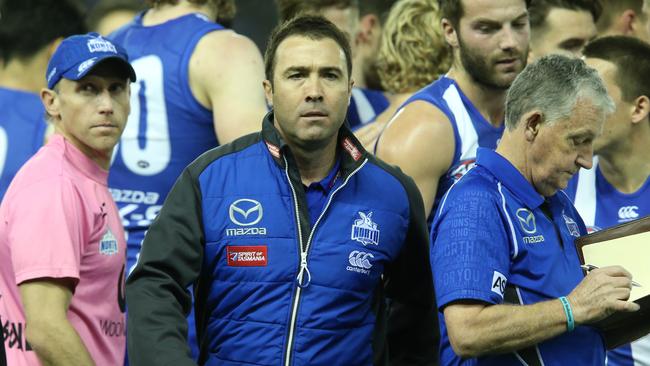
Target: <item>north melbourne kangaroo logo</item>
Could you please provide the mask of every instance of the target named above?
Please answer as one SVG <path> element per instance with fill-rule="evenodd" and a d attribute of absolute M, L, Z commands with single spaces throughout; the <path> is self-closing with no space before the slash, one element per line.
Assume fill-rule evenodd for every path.
<path fill-rule="evenodd" d="M 579 237 L 580 235 L 579 229 L 577 223 L 571 218 L 563 213 L 563 217 L 565 221 L 565 223 L 570 234 L 575 237 Z"/>
<path fill-rule="evenodd" d="M 116 47 L 110 42 L 102 38 L 95 38 L 97 39 L 92 39 L 87 42 L 87 47 L 91 53 L 98 52 L 108 52 L 117 54 Z"/>
<path fill-rule="evenodd" d="M 368 213 L 367 215 L 362 212 L 358 212 L 361 218 L 354 221 L 352 228 L 351 235 L 351 239 L 357 241 L 361 243 L 365 246 L 371 244 L 378 245 L 380 232 L 378 228 L 377 229 L 377 224 L 372 221 L 372 212 Z"/>
<path fill-rule="evenodd" d="M 107 230 L 101 239 L 99 243 L 99 250 L 100 254 L 105 255 L 113 255 L 118 253 L 118 243 L 116 238 L 109 228 Z"/>

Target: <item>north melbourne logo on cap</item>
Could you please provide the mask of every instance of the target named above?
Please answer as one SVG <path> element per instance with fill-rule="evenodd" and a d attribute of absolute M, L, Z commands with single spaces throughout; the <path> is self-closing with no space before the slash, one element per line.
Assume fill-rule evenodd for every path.
<path fill-rule="evenodd" d="M 98 52 L 107 52 L 118 53 L 115 46 L 110 42 L 104 39 L 100 38 L 92 39 L 87 42 L 88 49 L 91 53 Z"/>

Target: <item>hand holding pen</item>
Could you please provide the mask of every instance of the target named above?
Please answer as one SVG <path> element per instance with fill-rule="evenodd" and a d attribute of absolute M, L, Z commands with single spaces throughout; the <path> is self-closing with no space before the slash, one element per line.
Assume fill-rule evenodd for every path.
<path fill-rule="evenodd" d="M 590 264 L 583 264 L 585 265 L 581 265 L 581 268 L 587 272 L 587 273 L 595 269 L 597 269 L 600 267 Z M 639 283 L 633 280 L 631 280 L 631 285 L 635 287 L 643 287 Z"/>

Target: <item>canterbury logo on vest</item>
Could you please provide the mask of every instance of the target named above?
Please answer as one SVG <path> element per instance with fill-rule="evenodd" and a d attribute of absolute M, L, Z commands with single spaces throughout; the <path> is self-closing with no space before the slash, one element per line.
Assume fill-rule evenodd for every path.
<path fill-rule="evenodd" d="M 350 265 L 346 267 L 346 270 L 353 272 L 361 273 L 367 275 L 370 273 L 369 269 L 372 268 L 372 263 L 370 263 L 370 259 L 372 259 L 375 257 L 370 253 L 369 253 L 353 250 L 349 255 L 348 261 Z"/>
<path fill-rule="evenodd" d="M 619 208 L 618 212 L 619 222 L 631 221 L 639 217 L 639 215 L 637 212 L 638 208 L 639 210 L 638 206 L 624 206 L 620 208 Z"/>

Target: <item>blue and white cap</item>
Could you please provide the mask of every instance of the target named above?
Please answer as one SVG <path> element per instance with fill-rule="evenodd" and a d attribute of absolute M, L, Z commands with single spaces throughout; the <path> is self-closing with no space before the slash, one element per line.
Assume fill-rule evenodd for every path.
<path fill-rule="evenodd" d="M 135 71 L 129 63 L 126 51 L 121 47 L 104 38 L 97 33 L 87 33 L 89 34 L 71 36 L 63 40 L 51 58 L 48 65 L 46 74 L 47 86 L 51 89 L 63 78 L 76 81 L 82 78 L 97 65 L 103 61 L 110 59 L 120 61 L 129 77 L 133 83 L 136 79 Z"/>

